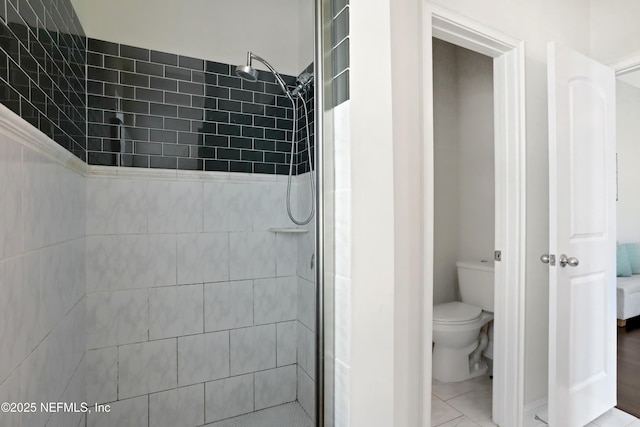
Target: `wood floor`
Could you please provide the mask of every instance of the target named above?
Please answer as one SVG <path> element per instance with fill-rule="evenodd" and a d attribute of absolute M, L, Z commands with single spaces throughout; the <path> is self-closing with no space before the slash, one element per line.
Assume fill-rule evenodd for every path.
<path fill-rule="evenodd" d="M 636 317 L 627 321 L 627 326 L 618 328 L 617 365 L 618 370 L 617 375 L 617 399 L 618 403 L 617 408 L 640 418 L 640 318 Z"/>

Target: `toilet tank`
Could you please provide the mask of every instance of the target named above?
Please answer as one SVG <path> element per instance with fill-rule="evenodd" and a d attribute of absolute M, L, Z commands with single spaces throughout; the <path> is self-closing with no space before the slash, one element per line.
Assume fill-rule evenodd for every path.
<path fill-rule="evenodd" d="M 474 305 L 490 312 L 494 312 L 494 265 L 493 261 L 457 261 L 458 280 L 462 302 Z"/>

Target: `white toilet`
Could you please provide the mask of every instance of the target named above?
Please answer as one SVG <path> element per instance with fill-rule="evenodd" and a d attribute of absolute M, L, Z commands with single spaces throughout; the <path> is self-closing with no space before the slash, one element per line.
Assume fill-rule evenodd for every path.
<path fill-rule="evenodd" d="M 483 375 L 488 371 L 487 363 L 481 359 L 482 354 L 491 358 L 492 352 L 492 345 L 488 338 L 494 334 L 488 333 L 489 323 L 493 319 L 494 301 L 494 269 L 493 262 L 481 261 L 457 262 L 458 280 L 462 302 L 452 302 L 435 305 L 433 313 L 433 378 L 443 382 L 459 382 Z"/>

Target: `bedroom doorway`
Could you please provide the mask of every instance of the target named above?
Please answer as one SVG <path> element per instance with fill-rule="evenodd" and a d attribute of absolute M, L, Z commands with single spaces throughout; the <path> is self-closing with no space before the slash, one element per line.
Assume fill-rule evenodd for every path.
<path fill-rule="evenodd" d="M 618 263 L 618 274 L 617 283 L 617 321 L 618 325 L 617 336 L 617 408 L 634 416 L 640 417 L 640 362 L 637 357 L 640 347 L 640 271 L 637 258 L 633 251 L 633 246 L 640 248 L 640 222 L 636 221 L 640 213 L 640 195 L 636 192 L 637 183 L 640 178 L 640 172 L 637 167 L 640 157 L 640 146 L 637 142 L 640 135 L 640 123 L 636 120 L 640 113 L 640 69 L 629 72 L 619 72 L 616 81 L 616 131 L 618 186 L 616 209 L 617 223 L 617 240 L 619 244 L 631 245 L 632 250 L 627 253 L 628 266 L 624 261 L 624 254 L 619 254 L 621 259 Z"/>

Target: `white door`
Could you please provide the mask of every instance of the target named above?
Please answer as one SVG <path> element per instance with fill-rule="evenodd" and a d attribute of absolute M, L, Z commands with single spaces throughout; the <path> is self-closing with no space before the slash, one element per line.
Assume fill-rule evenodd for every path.
<path fill-rule="evenodd" d="M 615 74 L 612 70 L 562 45 L 550 42 L 548 49 L 550 230 L 550 254 L 555 255 L 555 265 L 550 261 L 549 372 L 549 424 L 553 427 L 581 427 L 613 407 L 616 402 L 615 237 L 615 201 L 616 197 L 615 154 Z"/>

